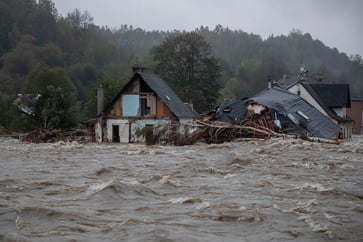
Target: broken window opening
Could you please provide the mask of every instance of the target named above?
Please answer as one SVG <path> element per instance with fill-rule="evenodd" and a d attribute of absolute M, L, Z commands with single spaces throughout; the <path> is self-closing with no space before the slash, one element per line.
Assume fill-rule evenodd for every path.
<path fill-rule="evenodd" d="M 274 116 L 274 120 L 273 121 L 277 128 L 278 127 L 280 130 L 282 128 L 281 123 L 282 122 L 278 119 L 277 114 L 275 111 Z"/>
<path fill-rule="evenodd" d="M 148 107 L 147 102 L 147 98 L 145 97 L 140 97 L 140 116 L 146 116 L 150 114 L 150 107 Z"/>

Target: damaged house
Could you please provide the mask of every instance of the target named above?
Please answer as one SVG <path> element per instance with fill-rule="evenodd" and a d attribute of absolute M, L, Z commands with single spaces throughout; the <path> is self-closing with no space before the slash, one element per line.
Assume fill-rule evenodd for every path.
<path fill-rule="evenodd" d="M 190 106 L 184 103 L 166 83 L 165 81 L 155 74 L 147 73 L 144 68 L 134 67 L 133 69 L 134 73 L 131 79 L 105 108 L 99 113 L 95 131 L 97 142 L 122 142 L 126 143 L 137 142 L 144 142 L 146 137 L 139 132 L 146 127 L 150 129 L 155 133 L 160 133 L 161 129 L 164 133 L 172 130 L 174 132 L 184 132 L 185 128 L 194 121 L 195 115 Z M 102 100 L 102 91 L 97 99 Z"/>
<path fill-rule="evenodd" d="M 293 134 L 302 137 L 313 137 L 327 139 L 337 139 L 342 129 L 301 97 L 286 90 L 276 85 L 275 85 L 264 90 L 251 98 L 233 101 L 224 101 L 219 107 L 209 121 L 237 124 L 241 127 L 254 127 L 246 130 L 242 135 L 244 137 L 260 137 L 261 133 L 256 136 L 254 130 L 269 131 L 276 133 Z"/>
<path fill-rule="evenodd" d="M 351 107 L 349 84 L 341 83 L 332 83 L 324 82 L 321 78 L 316 80 L 308 76 L 308 71 L 302 67 L 300 75 L 283 79 L 278 82 L 279 85 L 289 91 L 300 96 L 305 100 L 312 105 L 324 115 L 341 127 L 341 138 L 345 139 L 347 138 L 351 138 L 354 122 L 347 114 L 347 108 Z"/>

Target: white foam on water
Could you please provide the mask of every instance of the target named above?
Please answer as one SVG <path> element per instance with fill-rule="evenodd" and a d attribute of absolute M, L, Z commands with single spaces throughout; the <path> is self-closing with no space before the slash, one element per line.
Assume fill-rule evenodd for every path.
<path fill-rule="evenodd" d="M 339 167 L 342 169 L 347 169 L 351 170 L 355 169 L 355 166 L 351 164 L 343 163 L 345 164 L 343 164 Z"/>
<path fill-rule="evenodd" d="M 170 199 L 167 201 L 173 204 L 181 204 L 190 203 L 188 204 L 193 203 L 200 202 L 202 201 L 198 198 L 194 198 L 187 196 L 183 197 Z"/>
<path fill-rule="evenodd" d="M 298 207 L 299 206 L 308 207 L 315 205 L 319 205 L 321 203 L 316 199 L 310 199 L 312 200 L 308 200 L 307 202 L 300 202 L 302 201 L 297 202 Z"/>
<path fill-rule="evenodd" d="M 296 185 L 292 185 L 294 186 L 298 189 L 301 190 L 306 189 L 310 189 L 320 192 L 324 192 L 333 190 L 335 188 L 327 188 L 322 185 L 323 184 L 315 183 L 304 183 L 304 184 L 300 186 Z"/>
<path fill-rule="evenodd" d="M 84 145 L 80 143 L 79 143 L 76 141 L 68 142 L 70 141 L 57 141 L 59 142 L 51 143 L 52 144 L 48 146 L 54 148 L 60 147 L 65 148 L 79 148 L 84 147 Z"/>
<path fill-rule="evenodd" d="M 224 176 L 225 179 L 229 179 L 234 177 L 238 175 L 239 174 L 229 174 L 229 173 Z"/>
<path fill-rule="evenodd" d="M 305 214 L 300 216 L 296 219 L 301 220 L 308 224 L 308 226 L 313 230 L 311 231 L 318 232 L 324 232 L 328 231 L 328 227 L 326 225 L 318 223 L 318 222 L 313 219 L 311 215 L 307 215 Z"/>
<path fill-rule="evenodd" d="M 239 210 L 243 211 L 247 210 L 247 207 L 241 205 L 239 208 Z"/>
<path fill-rule="evenodd" d="M 119 184 L 118 180 L 113 179 L 113 180 L 108 181 L 103 183 L 101 183 L 90 185 L 86 192 L 88 195 L 97 193 L 107 188 L 112 186 L 117 185 Z"/>
<path fill-rule="evenodd" d="M 182 184 L 178 179 L 174 178 L 169 175 L 165 175 L 158 181 L 162 184 L 170 184 L 176 186 L 182 186 Z"/>
<path fill-rule="evenodd" d="M 196 206 L 196 209 L 199 210 L 207 208 L 211 206 L 210 202 L 203 202 L 199 204 Z"/>

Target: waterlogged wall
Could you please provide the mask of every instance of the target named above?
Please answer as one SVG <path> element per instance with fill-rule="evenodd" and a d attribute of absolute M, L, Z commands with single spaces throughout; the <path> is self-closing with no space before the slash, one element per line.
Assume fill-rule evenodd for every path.
<path fill-rule="evenodd" d="M 274 139 L 270 140 L 212 145 L 201 144 L 181 147 L 120 144 L 85 144 L 69 143 L 41 144 L 26 144 L 11 140 L 1 140 L 0 145 L 0 241 L 121 241 L 330 241 L 362 241 L 363 235 L 363 137 L 357 137 L 338 146 L 293 140 Z"/>

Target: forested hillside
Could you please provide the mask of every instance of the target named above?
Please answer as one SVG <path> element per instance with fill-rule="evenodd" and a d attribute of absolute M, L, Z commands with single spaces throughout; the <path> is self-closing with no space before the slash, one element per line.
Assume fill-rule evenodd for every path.
<path fill-rule="evenodd" d="M 88 13 L 75 10 L 61 17 L 50 0 L 0 0 L 0 125 L 13 130 L 24 130 L 41 126 L 51 125 L 57 126 L 57 120 L 47 120 L 56 113 L 57 108 L 41 105 L 40 118 L 30 121 L 29 117 L 19 116 L 18 110 L 13 104 L 18 94 L 49 95 L 63 108 L 66 104 L 68 112 L 67 125 L 77 125 L 80 121 L 95 117 L 95 88 L 102 83 L 106 92 L 106 102 L 112 98 L 131 76 L 131 66 L 136 63 L 144 65 L 157 73 L 157 63 L 154 58 L 152 49 L 162 44 L 166 38 L 186 33 L 182 30 L 168 31 L 147 31 L 120 23 L 120 27 L 113 29 L 95 25 L 92 16 Z M 219 79 L 219 91 L 215 100 L 219 101 L 225 98 L 238 98 L 251 95 L 265 87 L 269 78 L 276 80 L 286 75 L 297 75 L 301 64 L 305 65 L 311 75 L 323 77 L 325 81 L 346 82 L 351 84 L 351 92 L 353 97 L 363 96 L 363 61 L 359 55 L 349 57 L 336 49 L 327 47 L 319 40 L 313 39 L 310 34 L 294 30 L 287 36 L 271 36 L 264 41 L 259 35 L 246 33 L 241 30 L 233 30 L 219 25 L 212 29 L 202 26 L 193 31 L 203 38 L 210 46 L 211 53 L 218 61 L 222 74 Z M 75 101 L 64 103 L 64 97 Z M 58 76 L 53 80 L 48 80 L 54 75 Z M 44 108 L 49 112 L 44 116 Z"/>

